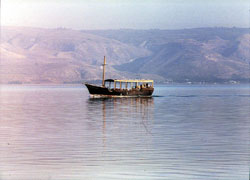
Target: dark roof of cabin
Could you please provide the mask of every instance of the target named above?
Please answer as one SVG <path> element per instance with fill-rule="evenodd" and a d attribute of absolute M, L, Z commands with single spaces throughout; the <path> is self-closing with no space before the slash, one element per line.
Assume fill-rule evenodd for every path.
<path fill-rule="evenodd" d="M 114 79 L 106 79 L 105 82 L 114 82 L 116 80 Z"/>

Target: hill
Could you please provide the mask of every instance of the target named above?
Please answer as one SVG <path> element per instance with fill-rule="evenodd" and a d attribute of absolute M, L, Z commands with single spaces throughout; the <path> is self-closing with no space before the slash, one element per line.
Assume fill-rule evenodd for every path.
<path fill-rule="evenodd" d="M 250 36 L 249 29 L 243 28 L 203 28 L 176 30 L 132 30 L 128 29 L 114 30 L 96 30 L 80 31 L 60 28 L 56 29 L 48 29 L 21 27 L 1 27 L 1 33 L 0 56 L 1 60 L 0 69 L 0 83 L 64 83 L 81 82 L 87 80 L 97 80 L 101 78 L 101 65 L 103 61 L 103 56 L 106 55 L 108 61 L 107 78 L 151 78 L 158 81 L 193 82 L 226 82 L 232 80 L 244 82 L 249 82 L 250 76 Z"/>
<path fill-rule="evenodd" d="M 126 63 L 115 67 L 121 71 L 127 71 L 141 73 L 150 73 L 159 75 L 171 81 L 184 82 L 188 81 L 197 82 L 223 82 L 232 80 L 245 82 L 249 82 L 250 76 L 250 33 L 249 29 L 235 28 L 196 28 L 198 29 L 174 30 L 150 30 L 146 31 L 142 30 L 124 30 L 102 31 L 91 31 L 91 33 L 118 40 L 122 42 L 146 48 L 152 52 L 151 56 L 136 59 L 132 62 Z"/>
<path fill-rule="evenodd" d="M 121 77 L 122 74 L 113 69 L 111 65 L 121 64 L 133 59 L 146 56 L 150 54 L 150 52 L 144 48 L 137 47 L 114 40 L 78 31 L 67 29 L 45 29 L 33 28 L 11 27 L 2 27 L 1 32 L 1 46 L 0 44 L 1 60 L 0 72 L 1 78 L 1 83 L 14 83 L 18 82 L 23 83 L 54 83 L 75 82 L 85 80 L 91 80 L 100 79 L 101 73 L 100 67 L 103 62 L 103 56 L 107 55 L 110 67 L 108 73 L 115 76 Z"/>

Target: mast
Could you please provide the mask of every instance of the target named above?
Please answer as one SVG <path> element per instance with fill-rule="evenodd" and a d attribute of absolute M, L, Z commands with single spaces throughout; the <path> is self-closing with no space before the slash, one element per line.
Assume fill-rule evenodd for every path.
<path fill-rule="evenodd" d="M 105 69 L 106 61 L 106 57 L 104 56 L 103 70 L 103 75 L 102 82 L 102 86 L 105 87 Z"/>

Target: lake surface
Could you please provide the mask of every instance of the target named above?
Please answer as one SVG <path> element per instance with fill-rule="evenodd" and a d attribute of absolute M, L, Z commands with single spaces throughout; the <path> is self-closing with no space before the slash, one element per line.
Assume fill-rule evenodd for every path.
<path fill-rule="evenodd" d="M 78 85 L 54 86 L 18 85 L 1 86 L 0 98 L 0 180 L 68 180 L 97 179 L 138 179 L 142 180 L 151 179 L 178 180 L 182 179 L 189 180 L 249 180 L 250 134 L 250 90 L 249 85 L 180 85 L 156 86 L 153 98 L 126 98 L 104 99 L 90 99 L 86 87 Z"/>

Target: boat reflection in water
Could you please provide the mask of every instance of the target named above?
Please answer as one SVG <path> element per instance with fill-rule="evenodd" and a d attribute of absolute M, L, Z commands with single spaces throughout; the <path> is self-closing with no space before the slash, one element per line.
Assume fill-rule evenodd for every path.
<path fill-rule="evenodd" d="M 88 102 L 89 106 L 87 107 L 89 108 L 88 112 L 101 112 L 100 114 L 96 114 L 96 116 L 92 116 L 92 113 L 89 118 L 96 122 L 102 118 L 102 130 L 104 146 L 106 146 L 106 141 L 109 141 L 109 143 L 122 143 L 121 139 L 125 139 L 127 140 L 122 140 L 128 144 L 134 141 L 134 138 L 140 138 L 144 139 L 150 137 L 152 129 L 154 114 L 154 100 L 151 96 L 146 98 L 89 98 Z M 130 138 L 133 138 L 133 140 L 129 141 Z M 120 139 L 118 142 L 117 139 Z"/>

